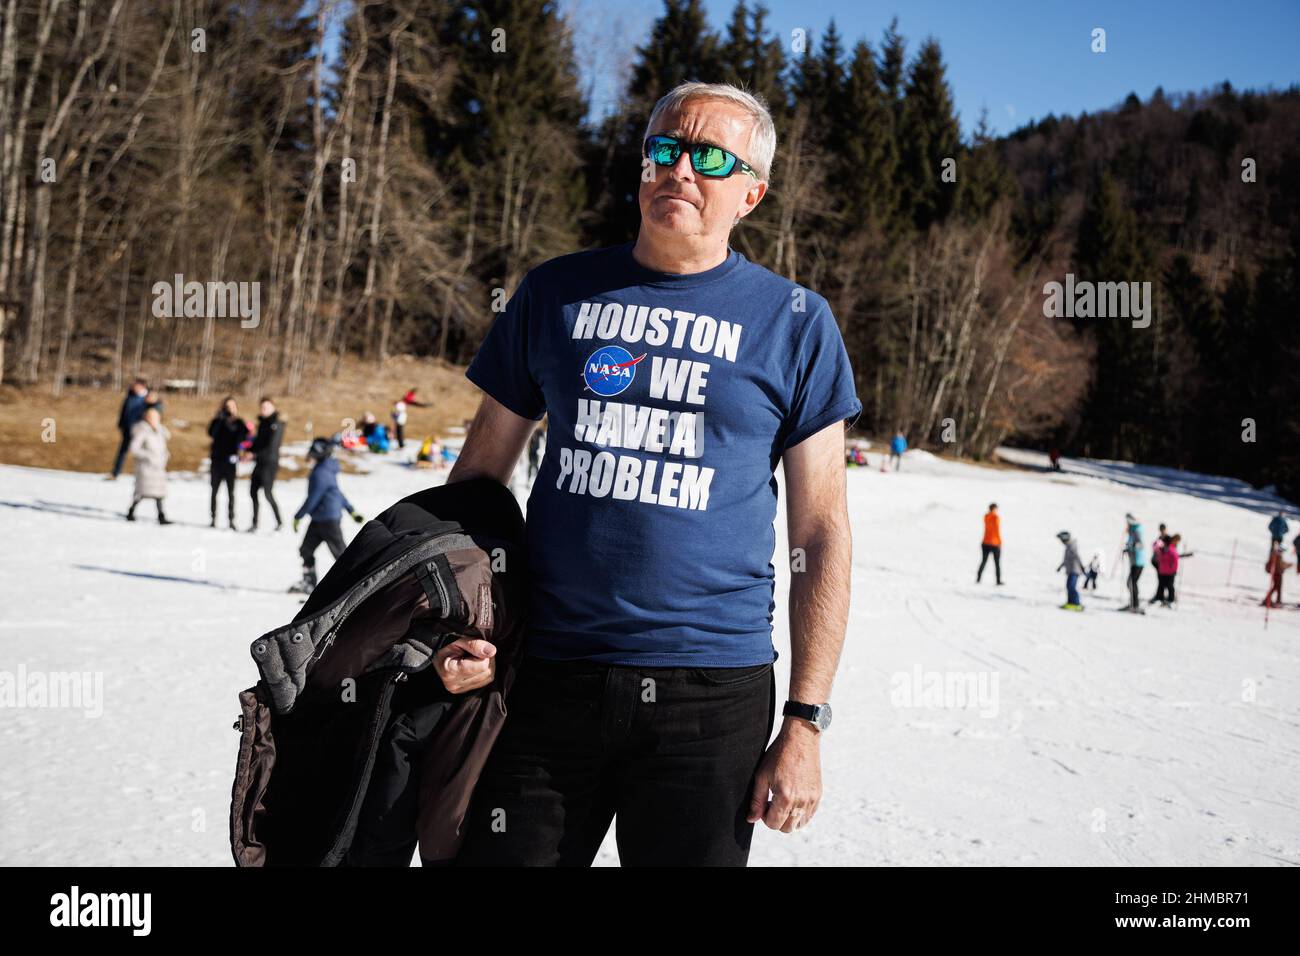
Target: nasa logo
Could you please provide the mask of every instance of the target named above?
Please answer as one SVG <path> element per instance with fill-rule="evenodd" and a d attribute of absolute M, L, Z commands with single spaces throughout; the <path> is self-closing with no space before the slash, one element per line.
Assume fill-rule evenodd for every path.
<path fill-rule="evenodd" d="M 637 364 L 645 358 L 647 353 L 635 357 L 626 349 L 619 346 L 604 346 L 593 353 L 585 362 L 582 372 L 587 389 L 599 395 L 606 397 L 620 394 L 631 384 L 635 377 Z"/>

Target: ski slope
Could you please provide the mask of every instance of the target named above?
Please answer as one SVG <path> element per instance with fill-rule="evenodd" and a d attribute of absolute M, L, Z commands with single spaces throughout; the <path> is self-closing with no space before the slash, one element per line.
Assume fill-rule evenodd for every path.
<path fill-rule="evenodd" d="M 1300 865 L 1300 575 L 1287 575 L 1288 609 L 1262 612 L 1270 496 L 1222 479 L 1066 459 L 1064 474 L 1045 471 L 1046 457 L 1008 451 L 1025 468 L 991 468 L 947 461 L 913 450 L 898 473 L 852 467 L 847 475 L 854 548 L 850 627 L 834 692 L 835 721 L 823 744 L 824 798 L 813 825 L 791 836 L 757 829 L 751 865 L 1204 865 Z M 142 502 L 134 525 L 122 520 L 132 484 L 91 475 L 1 465 L 0 674 L 89 673 L 101 681 L 102 695 L 74 707 L 0 707 L 0 864 L 229 865 L 228 809 L 237 742 L 237 694 L 258 676 L 247 650 L 253 638 L 293 617 L 300 603 L 284 589 L 298 577 L 297 538 L 289 532 L 250 534 L 208 529 L 206 478 L 173 475 L 167 506 L 170 528 L 154 523 L 152 502 Z M 1149 537 L 1163 520 L 1195 556 L 1184 563 L 1178 609 L 1151 608 L 1146 617 L 1117 613 L 1125 592 L 1116 560 L 1126 510 L 1140 517 Z M 367 517 L 436 479 L 391 457 L 367 461 L 368 474 L 340 477 L 347 496 Z M 1058 530 L 1075 533 L 1084 559 L 1097 546 L 1106 553 L 1107 571 L 1082 614 L 1064 612 Z M 1004 587 L 974 583 L 985 507 L 994 500 L 1002 511 Z M 779 524 L 776 634 L 779 694 L 784 695 L 789 664 L 784 530 Z M 302 502 L 306 480 L 284 471 L 276 492 L 287 516 Z M 240 526 L 249 521 L 248 483 L 237 484 Z M 612 829 L 597 862 L 617 864 Z M 1144 599 L 1156 588 L 1150 569 L 1141 583 Z"/>

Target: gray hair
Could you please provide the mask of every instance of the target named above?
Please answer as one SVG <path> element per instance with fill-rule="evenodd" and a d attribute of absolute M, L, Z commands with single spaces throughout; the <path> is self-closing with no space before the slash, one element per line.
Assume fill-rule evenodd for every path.
<path fill-rule="evenodd" d="M 678 85 L 656 103 L 647 122 L 645 136 L 650 136 L 664 114 L 681 109 L 689 100 L 710 99 L 726 101 L 741 107 L 751 118 L 751 129 L 747 147 L 747 155 L 741 157 L 752 166 L 759 179 L 768 181 L 776 148 L 776 132 L 770 112 L 762 98 L 730 84 L 693 82 L 687 82 Z"/>

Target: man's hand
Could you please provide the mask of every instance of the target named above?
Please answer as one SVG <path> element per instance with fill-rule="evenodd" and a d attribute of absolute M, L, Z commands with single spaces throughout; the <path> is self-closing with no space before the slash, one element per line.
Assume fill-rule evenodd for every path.
<path fill-rule="evenodd" d="M 496 646 L 482 639 L 460 638 L 435 653 L 434 668 L 448 691 L 453 694 L 461 694 L 484 687 L 494 681 Z"/>
<path fill-rule="evenodd" d="M 761 819 L 769 829 L 790 833 L 811 821 L 819 805 L 822 793 L 820 763 L 819 731 L 810 724 L 797 718 L 787 718 L 783 728 L 765 754 L 756 773 L 747 821 L 754 824 Z"/>

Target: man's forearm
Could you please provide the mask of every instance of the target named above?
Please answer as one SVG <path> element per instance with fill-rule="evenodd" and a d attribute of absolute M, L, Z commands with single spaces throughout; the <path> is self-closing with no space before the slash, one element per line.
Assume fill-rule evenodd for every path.
<path fill-rule="evenodd" d="M 791 541 L 792 565 L 789 613 L 790 617 L 791 653 L 790 699 L 816 704 L 828 701 L 846 633 L 851 586 L 851 536 L 846 524 L 837 526 L 825 525 L 803 541 Z"/>

